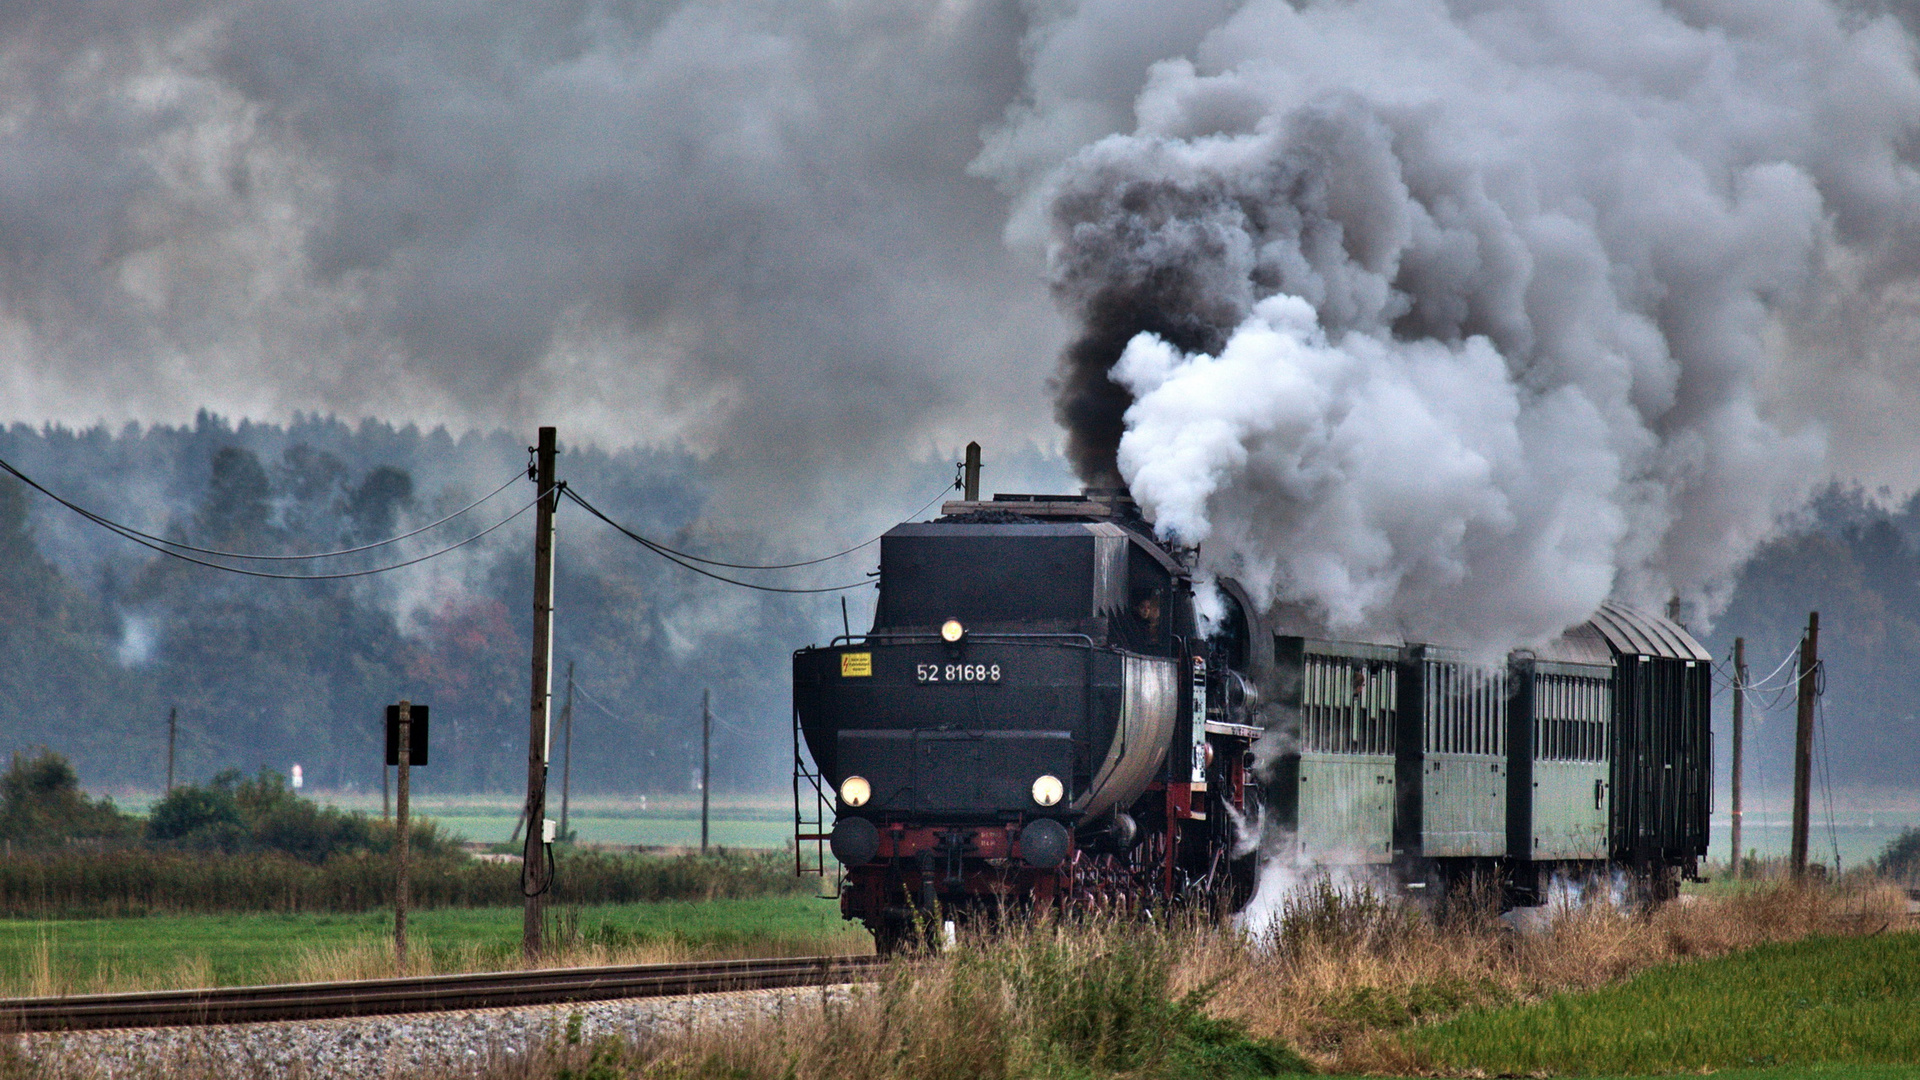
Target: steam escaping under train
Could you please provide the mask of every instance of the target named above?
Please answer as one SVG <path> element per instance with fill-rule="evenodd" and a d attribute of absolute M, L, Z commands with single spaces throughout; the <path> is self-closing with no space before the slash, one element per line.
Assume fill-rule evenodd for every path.
<path fill-rule="evenodd" d="M 1078 496 L 1001 495 L 946 503 L 939 520 L 898 525 L 881 539 L 878 609 L 871 630 L 794 653 L 796 732 L 819 771 L 795 768 L 831 793 L 831 852 L 845 868 L 841 910 L 870 928 L 883 950 L 902 942 L 925 914 L 954 918 L 1033 905 L 1150 905 L 1199 899 L 1239 904 L 1254 887 L 1256 835 L 1281 837 L 1293 850 L 1267 853 L 1319 865 L 1378 865 L 1407 888 L 1437 895 L 1469 877 L 1499 883 L 1509 904 L 1538 904 L 1550 875 L 1626 869 L 1658 900 L 1706 854 L 1710 797 L 1710 656 L 1675 622 L 1611 604 L 1546 647 L 1491 662 L 1436 644 L 1327 641 L 1269 624 L 1231 580 L 1220 584 L 1226 616 L 1204 637 L 1195 615 L 1190 552 L 1158 540 L 1127 496 L 1097 491 Z"/>

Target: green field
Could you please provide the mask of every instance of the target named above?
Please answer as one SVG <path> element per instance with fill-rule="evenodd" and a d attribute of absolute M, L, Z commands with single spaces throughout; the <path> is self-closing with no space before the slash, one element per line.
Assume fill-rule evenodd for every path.
<path fill-rule="evenodd" d="M 315 953 L 351 949 L 378 950 L 391 940 L 392 913 L 384 911 L 351 915 L 156 916 L 141 918 L 69 920 L 0 920 L 0 993 L 17 994 L 32 990 L 35 966 L 46 957 L 56 984 L 76 991 L 117 985 L 156 985 L 207 980 L 217 985 L 241 985 L 294 980 L 316 974 Z M 801 897 L 598 906 L 556 911 L 553 934 L 584 944 L 628 951 L 652 946 L 711 955 L 870 951 L 870 939 L 857 925 L 842 922 L 835 901 Z M 519 908 L 423 910 L 409 915 L 411 947 L 433 954 L 436 967 L 511 966 L 518 956 L 523 914 Z"/>
<path fill-rule="evenodd" d="M 582 814 L 570 815 L 568 826 L 579 843 L 678 848 L 697 848 L 701 839 L 698 816 Z M 710 818 L 709 843 L 725 847 L 779 850 L 789 848 L 794 830 L 790 814 L 779 821 Z M 459 839 L 490 843 L 506 842 L 517 821 L 517 814 L 468 814 L 435 814 L 432 819 Z"/>
<path fill-rule="evenodd" d="M 571 801 L 567 824 L 579 843 L 694 849 L 700 842 L 700 808 L 697 794 L 649 797 L 588 797 Z M 788 849 L 795 833 L 791 800 L 768 796 L 717 796 L 709 807 L 709 843 L 730 848 Z M 519 821 L 520 802 L 507 796 L 426 796 L 414 800 L 415 813 L 429 817 L 460 839 L 485 843 L 505 843 Z M 381 805 L 377 795 L 323 796 L 322 802 L 379 815 Z M 549 803 L 547 814 L 557 820 L 561 815 L 557 798 Z"/>
<path fill-rule="evenodd" d="M 1886 1066 L 1895 1075 L 1920 1075 L 1920 933 L 1895 933 L 1857 938 L 1815 938 L 1789 944 L 1763 946 L 1727 957 L 1655 968 L 1621 985 L 1590 993 L 1557 995 L 1541 1003 L 1475 1013 L 1408 1035 L 1406 1042 L 1440 1067 L 1493 1074 L 1650 1075 L 1746 1068 L 1775 1069 L 1777 1075 L 1803 1075 L 1812 1066 Z"/>

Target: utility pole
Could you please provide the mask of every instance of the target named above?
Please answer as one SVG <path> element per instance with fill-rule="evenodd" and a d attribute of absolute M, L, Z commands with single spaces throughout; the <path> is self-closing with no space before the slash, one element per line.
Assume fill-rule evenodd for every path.
<path fill-rule="evenodd" d="M 702 710 L 702 764 L 701 797 L 701 835 L 700 850 L 703 857 L 708 851 L 709 828 L 710 752 L 711 715 L 710 706 L 710 689 L 703 689 Z"/>
<path fill-rule="evenodd" d="M 398 705 L 398 737 L 396 853 L 395 938 L 396 974 L 405 975 L 407 967 L 406 917 L 409 900 L 409 857 L 410 853 L 409 808 L 411 749 L 411 702 L 404 699 Z"/>
<path fill-rule="evenodd" d="M 1742 869 L 1743 786 L 1743 739 L 1744 697 L 1747 681 L 1747 673 L 1743 637 L 1736 637 L 1734 645 L 1734 659 L 1735 681 L 1732 709 L 1731 812 L 1731 857 L 1728 870 L 1732 877 L 1740 878 Z"/>
<path fill-rule="evenodd" d="M 175 774 L 175 748 L 177 729 L 177 707 L 170 707 L 168 722 L 168 735 L 166 785 L 166 793 L 171 793 L 174 788 Z"/>
<path fill-rule="evenodd" d="M 559 827 L 559 837 L 564 840 L 568 838 L 568 817 L 570 797 L 571 750 L 571 725 L 573 714 L 573 684 L 574 662 L 569 660 L 567 674 L 566 695 L 562 713 L 563 743 L 563 778 L 562 803 Z"/>
<path fill-rule="evenodd" d="M 966 447 L 963 465 L 963 498 L 967 501 L 979 501 L 979 477 L 982 466 L 981 449 L 977 442 L 970 442 Z"/>
<path fill-rule="evenodd" d="M 550 747 L 550 716 L 555 512 L 557 508 L 556 476 L 557 436 L 555 427 L 539 427 L 533 471 L 538 493 L 535 546 L 532 649 L 526 831 L 522 867 L 522 891 L 525 898 L 523 921 L 523 953 L 529 960 L 538 958 L 543 948 L 543 895 L 551 883 L 545 860 L 545 789 Z"/>
<path fill-rule="evenodd" d="M 1807 872 L 1810 796 L 1814 711 L 1817 692 L 1819 614 L 1812 611 L 1800 650 L 1796 726 L 1794 789 L 1791 850 L 1791 871 L 1796 880 L 1804 879 Z"/>
<path fill-rule="evenodd" d="M 389 821 L 392 817 L 390 797 L 391 781 L 391 767 L 383 761 L 382 768 L 382 821 Z"/>

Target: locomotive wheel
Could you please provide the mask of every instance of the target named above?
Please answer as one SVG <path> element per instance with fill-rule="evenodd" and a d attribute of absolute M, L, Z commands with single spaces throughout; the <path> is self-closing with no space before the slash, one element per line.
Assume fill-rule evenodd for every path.
<path fill-rule="evenodd" d="M 1069 894 L 1069 905 L 1083 910 L 1101 912 L 1126 912 L 1134 910 L 1139 904 L 1142 894 L 1140 879 L 1141 873 L 1130 852 L 1097 854 L 1076 850 L 1071 870 L 1072 884 Z"/>

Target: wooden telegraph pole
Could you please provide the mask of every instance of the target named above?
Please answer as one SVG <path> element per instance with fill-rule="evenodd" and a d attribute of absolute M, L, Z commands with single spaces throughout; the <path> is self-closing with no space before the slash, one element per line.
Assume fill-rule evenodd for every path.
<path fill-rule="evenodd" d="M 1747 680 L 1747 673 L 1744 649 L 1744 638 L 1736 637 L 1734 645 L 1734 660 L 1735 682 L 1732 709 L 1731 808 L 1731 855 L 1728 874 L 1736 878 L 1741 877 L 1742 861 L 1743 794 L 1743 741 L 1744 697 Z"/>
<path fill-rule="evenodd" d="M 543 949 L 543 895 L 551 883 L 545 860 L 545 789 L 550 746 L 550 716 L 555 512 L 557 508 L 556 476 L 557 436 L 555 427 L 540 427 L 533 470 L 538 492 L 535 548 L 532 651 L 525 843 L 523 848 L 522 889 L 525 900 L 523 920 L 523 954 L 530 959 L 537 958 Z"/>
<path fill-rule="evenodd" d="M 397 974 L 405 975 L 407 963 L 406 915 L 409 902 L 409 858 L 410 852 L 409 807 L 411 753 L 411 702 L 404 699 L 398 703 L 397 736 L 396 871 L 395 918 L 395 951 Z"/>
<path fill-rule="evenodd" d="M 710 754 L 711 713 L 710 708 L 710 689 L 703 689 L 702 710 L 702 763 L 701 786 L 701 832 L 700 851 L 703 856 L 708 853 L 709 824 Z"/>
<path fill-rule="evenodd" d="M 177 729 L 177 706 L 169 709 L 166 784 L 166 792 L 170 793 L 174 789 L 175 775 L 175 748 Z"/>
<path fill-rule="evenodd" d="M 1810 796 L 1814 712 L 1817 690 L 1819 618 L 1817 612 L 1811 612 L 1800 650 L 1796 726 L 1794 790 L 1791 849 L 1791 870 L 1795 879 L 1803 879 L 1807 872 Z"/>

